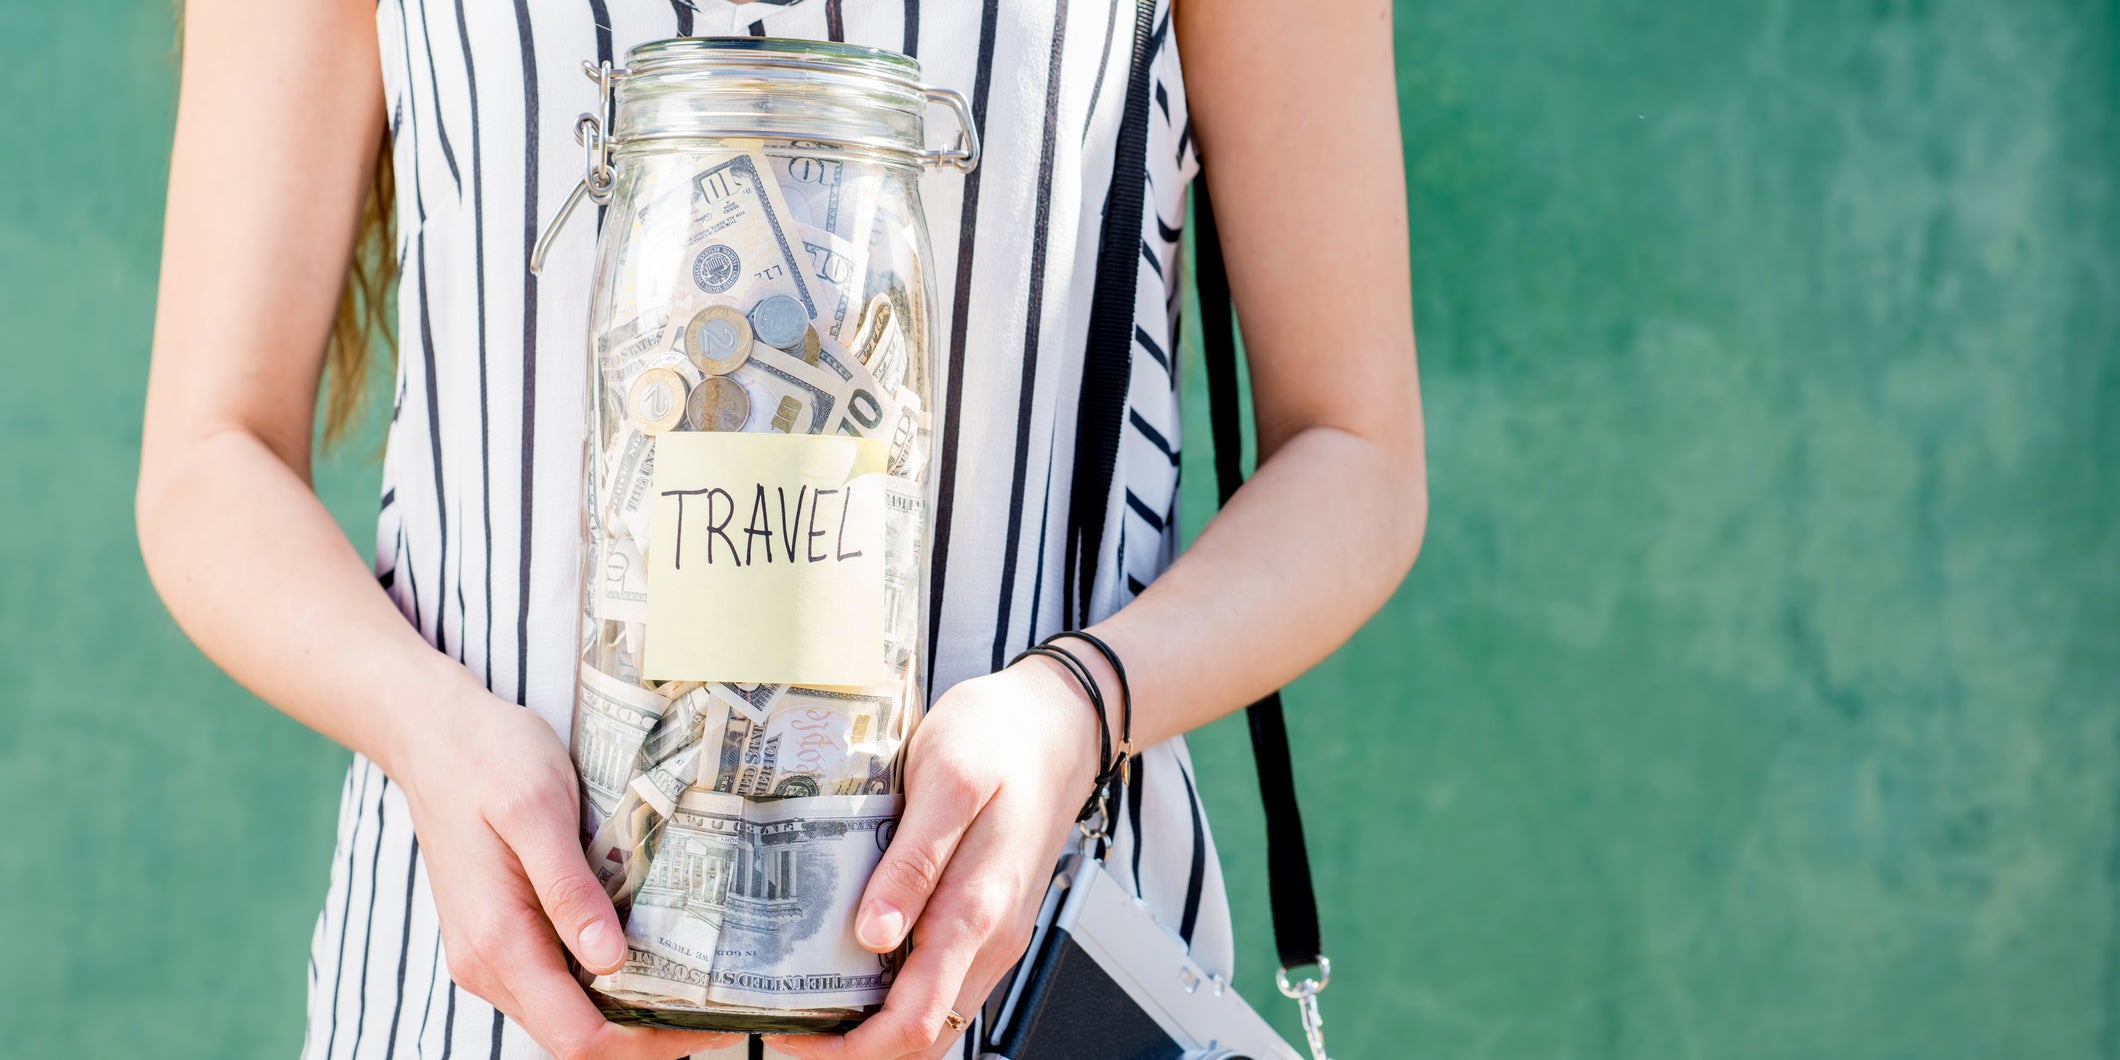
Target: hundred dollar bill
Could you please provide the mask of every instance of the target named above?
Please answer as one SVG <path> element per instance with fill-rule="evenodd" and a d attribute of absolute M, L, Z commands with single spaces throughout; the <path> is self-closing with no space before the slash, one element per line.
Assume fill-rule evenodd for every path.
<path fill-rule="evenodd" d="M 609 449 L 611 456 L 599 493 L 605 516 L 602 524 L 604 528 L 630 540 L 636 550 L 644 552 L 647 545 L 650 508 L 653 496 L 654 440 L 628 423 L 621 428 L 621 439 Z"/>
<path fill-rule="evenodd" d="M 682 795 L 656 843 L 647 875 L 635 896 L 625 925 L 629 954 L 613 985 L 616 989 L 674 997 L 699 1003 L 706 1000 L 729 897 L 736 885 L 741 849 L 747 845 L 743 799 L 711 792 L 687 791 Z"/>
<path fill-rule="evenodd" d="M 880 794 L 888 792 L 895 747 L 888 739 L 896 730 L 896 695 L 790 687 L 763 722 L 749 725 L 733 790 L 742 795 L 784 797 Z"/>
<path fill-rule="evenodd" d="M 726 700 L 738 711 L 751 721 L 762 721 L 788 687 L 780 684 L 752 684 L 716 683 L 711 686 L 716 694 Z"/>
<path fill-rule="evenodd" d="M 699 310 L 711 305 L 731 305 L 745 312 L 767 297 L 784 294 L 797 300 L 813 320 L 818 313 L 797 236 L 766 159 L 758 153 L 747 151 L 720 157 L 693 177 L 692 226 L 680 257 L 668 318 L 679 325 L 667 328 L 668 348 L 682 351 L 684 326 Z"/>
<path fill-rule="evenodd" d="M 729 722 L 721 728 L 721 757 L 714 762 L 714 776 L 708 779 L 708 766 L 700 764 L 700 787 L 734 793 L 738 776 L 744 775 L 744 746 L 750 742 L 750 729 L 755 723 L 742 714 L 731 714 Z"/>
<path fill-rule="evenodd" d="M 853 244 L 830 233 L 805 225 L 797 225 L 801 244 L 818 308 L 814 325 L 821 337 L 844 343 L 851 342 L 859 327 L 862 307 L 860 288 L 864 278 L 860 262 L 864 256 Z"/>
<path fill-rule="evenodd" d="M 875 358 L 866 364 L 831 339 L 820 340 L 819 365 L 840 381 L 842 399 L 834 433 L 883 441 L 889 446 L 888 470 L 894 475 L 909 476 L 926 453 L 927 417 L 914 391 L 886 383 L 871 371 Z"/>
<path fill-rule="evenodd" d="M 765 144 L 762 151 L 769 161 L 791 221 L 833 238 L 852 248 L 866 249 L 881 190 L 880 180 L 849 169 L 839 157 L 837 147 L 809 141 L 791 141 Z M 850 257 L 830 279 L 844 287 L 866 274 L 866 253 Z"/>
<path fill-rule="evenodd" d="M 576 723 L 572 740 L 574 761 L 587 799 L 606 817 L 615 811 L 635 771 L 635 763 L 649 731 L 659 719 L 667 702 L 653 691 L 620 681 L 584 663 L 578 670 Z"/>
<path fill-rule="evenodd" d="M 752 355 L 730 375 L 743 385 L 751 401 L 751 419 L 745 428 L 752 431 L 773 430 L 788 434 L 828 434 L 842 402 L 842 383 L 838 378 L 802 361 L 801 357 L 761 343 L 754 343 Z"/>
<path fill-rule="evenodd" d="M 848 343 L 859 361 L 867 367 L 882 389 L 895 390 L 905 383 L 910 360 L 910 354 L 904 324 L 890 299 L 879 295 L 866 311 L 856 335 Z"/>
<path fill-rule="evenodd" d="M 642 756 L 643 768 L 668 757 L 687 743 L 696 742 L 700 737 L 701 716 L 711 711 L 715 697 L 711 691 L 698 682 L 679 682 L 657 689 L 657 694 L 666 699 L 670 704 L 644 742 Z"/>
<path fill-rule="evenodd" d="M 860 947 L 853 930 L 854 915 L 865 886 L 893 832 L 901 800 L 896 794 L 757 800 L 743 805 L 743 860 L 730 883 L 707 993 L 713 1002 L 782 1010 L 858 1006 L 882 1001 L 898 967 L 898 953 L 878 955 Z"/>
<path fill-rule="evenodd" d="M 885 555 L 883 568 L 885 608 L 884 651 L 886 663 L 894 670 L 906 663 L 918 645 L 920 622 L 920 591 L 921 575 L 919 555 L 924 511 L 924 491 L 921 485 L 894 475 L 864 476 L 880 478 L 885 500 Z"/>
<path fill-rule="evenodd" d="M 629 786 L 617 809 L 597 827 L 584 849 L 593 873 L 616 905 L 628 901 L 644 878 L 648 867 L 648 850 L 661 819 L 640 795 Z"/>
<path fill-rule="evenodd" d="M 612 622 L 645 623 L 647 616 L 647 571 L 643 554 L 631 539 L 617 537 L 607 533 L 594 533 L 592 543 L 596 551 L 596 565 L 589 575 L 593 578 L 591 612 L 595 618 Z M 628 646 L 637 649 L 639 644 Z"/>
<path fill-rule="evenodd" d="M 672 349 L 666 340 L 667 318 L 664 314 L 651 312 L 614 327 L 597 340 L 598 367 L 604 381 L 604 392 L 622 399 L 631 392 L 634 381 L 649 368 L 669 367 L 679 372 L 689 385 L 698 382 L 698 374 L 683 351 Z M 613 410 L 622 418 L 628 410 Z"/>
<path fill-rule="evenodd" d="M 648 770 L 633 778 L 628 787 L 629 794 L 638 795 L 657 815 L 667 818 L 673 814 L 677 802 L 684 792 L 696 783 L 703 744 L 690 742 L 668 757 L 652 765 Z"/>

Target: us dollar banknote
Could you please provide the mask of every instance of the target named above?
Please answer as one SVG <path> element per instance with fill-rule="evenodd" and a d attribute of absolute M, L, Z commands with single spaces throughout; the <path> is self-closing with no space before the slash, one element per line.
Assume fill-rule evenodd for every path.
<path fill-rule="evenodd" d="M 686 791 L 663 826 L 652 853 L 652 863 L 633 898 L 626 924 L 628 957 L 612 984 L 616 989 L 701 1003 L 707 999 L 727 905 L 748 839 L 743 799 L 713 792 Z"/>
<path fill-rule="evenodd" d="M 578 668 L 577 717 L 572 753 L 586 800 L 606 817 L 615 811 L 633 776 L 642 746 L 668 703 L 654 691 L 616 679 L 584 663 Z"/>
<path fill-rule="evenodd" d="M 861 948 L 852 929 L 853 919 L 869 878 L 891 838 L 902 800 L 897 794 L 780 799 L 744 802 L 742 858 L 726 899 L 707 997 L 714 1002 L 780 1010 L 859 1006 L 881 1002 L 895 976 L 900 954 L 877 955 Z"/>
<path fill-rule="evenodd" d="M 732 790 L 740 795 L 788 797 L 881 794 L 889 789 L 897 720 L 894 695 L 789 687 L 763 721 L 745 725 Z"/>

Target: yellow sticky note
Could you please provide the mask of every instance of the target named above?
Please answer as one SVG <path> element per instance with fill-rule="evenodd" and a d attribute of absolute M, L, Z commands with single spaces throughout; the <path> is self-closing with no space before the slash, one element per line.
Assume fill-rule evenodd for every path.
<path fill-rule="evenodd" d="M 794 436 L 769 433 L 670 432 L 656 438 L 647 578 L 645 676 L 651 679 L 837 685 L 865 685 L 883 678 L 885 499 L 879 479 L 853 480 L 885 470 L 889 450 L 879 441 L 840 436 Z"/>

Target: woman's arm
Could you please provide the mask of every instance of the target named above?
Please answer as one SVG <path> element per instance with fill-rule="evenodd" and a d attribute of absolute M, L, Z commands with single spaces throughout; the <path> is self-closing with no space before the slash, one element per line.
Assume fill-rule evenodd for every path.
<path fill-rule="evenodd" d="M 1093 629 L 1125 661 L 1133 695 L 1135 742 L 1146 746 L 1223 716 L 1289 681 L 1343 643 L 1389 596 L 1410 567 L 1423 537 L 1427 505 L 1407 259 L 1404 191 L 1388 1 L 1355 0 L 1307 6 L 1292 20 L 1288 4 L 1256 0 L 1183 1 L 1176 17 L 1190 105 L 1246 343 L 1261 460 L 1257 472 L 1184 555 L 1131 604 Z M 842 1039 L 791 1041 L 781 1047 L 815 1058 L 941 1055 L 945 1010 L 971 1013 L 1022 951 L 1032 915 L 1095 768 L 1097 733 L 1086 700 L 1052 662 L 1036 658 L 945 693 L 914 737 L 908 771 L 906 816 L 866 895 L 860 931 L 872 948 L 887 949 L 913 930 L 913 953 L 880 1014 Z M 1117 682 L 1096 652 L 1080 650 L 1116 708 Z"/>
<path fill-rule="evenodd" d="M 183 67 L 137 501 L 139 539 L 151 578 L 178 623 L 225 671 L 288 714 L 376 761 L 405 791 L 439 909 L 452 976 L 523 1022 L 546 1048 L 563 1056 L 630 1056 L 664 1060 L 713 1040 L 694 1034 L 615 1027 L 602 1019 L 565 968 L 554 923 L 587 966 L 614 969 L 625 953 L 615 914 L 580 853 L 574 774 L 558 737 L 533 714 L 490 695 L 467 670 L 431 648 L 397 610 L 311 490 L 309 478 L 314 403 L 326 337 L 351 256 L 360 208 L 382 132 L 383 105 L 373 6 L 365 1 L 192 0 L 186 12 Z"/>

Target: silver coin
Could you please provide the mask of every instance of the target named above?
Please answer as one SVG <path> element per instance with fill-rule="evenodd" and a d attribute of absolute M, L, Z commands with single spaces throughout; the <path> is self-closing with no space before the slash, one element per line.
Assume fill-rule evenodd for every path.
<path fill-rule="evenodd" d="M 799 301 L 787 295 L 774 295 L 763 300 L 753 307 L 749 315 L 750 323 L 760 341 L 784 350 L 795 350 L 802 344 L 809 322 L 808 312 Z"/>
<path fill-rule="evenodd" d="M 699 431 L 741 431 L 748 421 L 750 413 L 750 397 L 739 382 L 726 376 L 708 376 L 692 389 L 686 403 L 686 422 L 691 429 Z"/>

